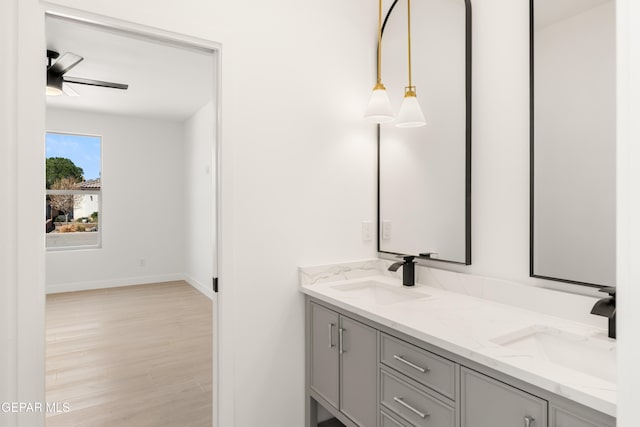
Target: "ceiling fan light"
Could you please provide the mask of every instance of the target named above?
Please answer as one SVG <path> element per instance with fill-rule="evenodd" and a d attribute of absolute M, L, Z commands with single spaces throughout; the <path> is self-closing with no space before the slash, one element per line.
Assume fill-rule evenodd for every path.
<path fill-rule="evenodd" d="M 62 90 L 58 89 L 59 88 L 47 86 L 46 89 L 46 95 L 53 96 L 57 96 L 62 94 Z"/>
<path fill-rule="evenodd" d="M 62 75 L 58 75 L 48 72 L 47 75 L 47 79 L 46 94 L 52 96 L 57 96 L 63 94 L 62 87 L 63 83 L 63 79 Z"/>

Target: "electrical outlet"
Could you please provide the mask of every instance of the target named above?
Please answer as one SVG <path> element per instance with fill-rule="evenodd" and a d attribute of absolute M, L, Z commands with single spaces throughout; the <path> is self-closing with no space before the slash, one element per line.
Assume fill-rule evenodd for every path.
<path fill-rule="evenodd" d="M 383 220 L 382 223 L 382 228 L 381 232 L 383 240 L 387 240 L 391 239 L 392 222 L 389 220 Z"/>
<path fill-rule="evenodd" d="M 365 242 L 370 242 L 372 239 L 372 226 L 373 228 L 372 222 L 368 221 L 363 221 L 362 224 L 362 240 Z"/>

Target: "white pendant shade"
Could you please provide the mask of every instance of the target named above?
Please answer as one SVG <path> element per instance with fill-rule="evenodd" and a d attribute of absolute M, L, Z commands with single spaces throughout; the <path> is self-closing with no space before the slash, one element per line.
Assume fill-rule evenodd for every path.
<path fill-rule="evenodd" d="M 426 125 L 425 119 L 417 99 L 415 96 L 409 95 L 404 97 L 397 120 L 396 127 L 418 127 Z"/>
<path fill-rule="evenodd" d="M 364 117 L 367 121 L 375 123 L 384 123 L 392 121 L 394 119 L 389 99 L 385 89 L 383 88 L 375 88 L 373 91 Z"/>

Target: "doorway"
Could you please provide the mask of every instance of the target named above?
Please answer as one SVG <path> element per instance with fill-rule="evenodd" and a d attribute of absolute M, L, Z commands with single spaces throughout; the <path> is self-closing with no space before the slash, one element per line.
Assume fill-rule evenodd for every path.
<path fill-rule="evenodd" d="M 63 224 L 56 224 L 52 232 L 59 241 L 85 233 L 99 232 L 99 244 L 90 246 L 56 245 L 46 253 L 46 283 L 50 301 L 79 300 L 82 306 L 92 299 L 99 309 L 89 311 L 92 316 L 112 303 L 116 311 L 124 306 L 116 301 L 133 302 L 133 310 L 124 315 L 132 324 L 123 326 L 123 332 L 142 324 L 153 327 L 183 309 L 180 319 L 183 332 L 201 327 L 182 320 L 188 316 L 189 298 L 205 296 L 210 302 L 209 318 L 212 322 L 212 381 L 194 384 L 212 395 L 212 424 L 217 426 L 217 302 L 211 285 L 217 276 L 218 254 L 218 197 L 219 175 L 218 112 L 219 46 L 213 43 L 123 23 L 116 25 L 48 12 L 46 16 L 47 50 L 54 53 L 52 65 L 61 60 L 62 95 L 47 97 L 47 131 L 62 134 L 100 135 L 102 147 L 100 175 L 90 179 L 99 183 L 100 210 L 81 216 L 79 203 L 72 202 Z M 139 368 L 143 372 L 152 368 L 145 351 L 153 346 L 142 343 L 142 347 L 130 347 L 125 352 L 140 352 Z M 71 199 L 85 199 L 97 191 L 94 185 L 91 194 L 80 193 L 87 180 L 82 176 L 72 183 Z M 62 395 L 57 394 L 61 416 L 88 402 L 60 401 Z M 157 291 L 170 299 L 154 313 L 144 311 L 161 299 Z M 103 368 L 104 383 L 117 382 L 110 368 Z M 60 372 L 47 369 L 47 383 L 58 381 Z M 173 387 L 176 400 L 187 397 L 185 387 Z M 82 369 L 66 374 L 83 381 Z M 99 406 L 104 395 L 93 393 L 94 404 Z M 159 364 L 171 371 L 174 361 L 166 360 Z M 47 339 L 66 339 L 63 333 L 47 335 Z M 82 79 L 112 84 L 108 85 L 85 84 Z M 146 376 L 160 377 L 162 366 Z M 101 324 L 94 327 L 94 337 L 102 332 Z M 91 227 L 84 227 L 83 219 L 90 221 Z M 78 345 L 79 351 L 89 351 L 82 345 Z M 75 311 L 66 305 L 63 312 Z M 89 166 L 73 164 L 81 170 Z M 153 351 L 162 353 L 163 349 L 162 345 Z"/>

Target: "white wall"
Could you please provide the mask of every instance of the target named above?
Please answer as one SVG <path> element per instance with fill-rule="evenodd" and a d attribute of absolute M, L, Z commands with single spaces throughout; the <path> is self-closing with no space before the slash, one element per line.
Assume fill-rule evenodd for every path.
<path fill-rule="evenodd" d="M 83 133 L 102 136 L 102 209 L 100 213 L 102 246 L 98 249 L 47 252 L 47 291 L 62 291 L 97 288 L 180 279 L 184 270 L 184 223 L 185 217 L 183 128 L 181 123 L 49 108 L 47 112 L 47 129 L 54 132 Z"/>
<path fill-rule="evenodd" d="M 535 211 L 534 265 L 536 274 L 598 284 L 615 285 L 616 233 L 615 207 L 616 68 L 615 1 L 608 2 L 535 31 Z"/>
<path fill-rule="evenodd" d="M 214 274 L 214 255 L 215 227 L 216 219 L 212 196 L 214 190 L 215 162 L 214 152 L 215 132 L 215 111 L 213 102 L 209 102 L 195 113 L 184 124 L 184 164 L 185 178 L 184 182 L 185 206 L 184 215 L 185 261 L 185 275 L 189 283 L 201 290 L 211 294 L 211 281 Z"/>
<path fill-rule="evenodd" d="M 375 127 L 363 122 L 362 115 L 375 80 L 375 6 L 364 0 L 349 2 L 334 0 L 314 2 L 281 1 L 215 4 L 224 22 L 223 55 L 222 252 L 221 283 L 221 313 L 233 309 L 235 355 L 235 422 L 221 421 L 220 426 L 250 427 L 265 424 L 293 427 L 303 426 L 304 401 L 304 304 L 297 283 L 297 265 L 366 258 L 375 254 L 373 242 L 361 243 L 361 221 L 375 219 Z M 229 306 L 228 291 L 233 291 L 233 305 Z M 222 337 L 221 349 L 229 343 Z"/>
<path fill-rule="evenodd" d="M 618 79 L 618 137 L 617 168 L 618 196 L 617 203 L 618 227 L 617 231 L 618 315 L 618 386 L 617 427 L 632 427 L 638 425 L 638 389 L 640 389 L 640 371 L 637 366 L 640 355 L 640 343 L 637 338 L 640 321 L 640 266 L 638 259 L 640 255 L 640 169 L 638 165 L 640 161 L 640 122 L 637 118 L 640 113 L 640 81 L 637 76 L 640 75 L 640 3 L 634 0 L 616 0 L 616 10 L 618 22 L 618 55 L 617 59 Z"/>

